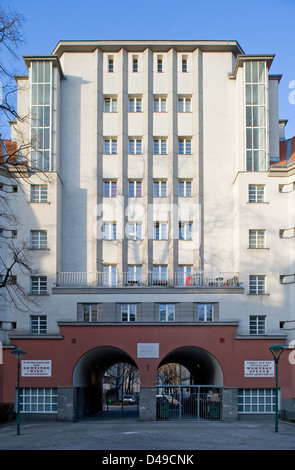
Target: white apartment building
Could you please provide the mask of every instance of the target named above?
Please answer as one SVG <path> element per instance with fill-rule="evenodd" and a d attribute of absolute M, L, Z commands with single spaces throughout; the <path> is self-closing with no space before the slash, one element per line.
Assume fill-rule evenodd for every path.
<path fill-rule="evenodd" d="M 24 366 L 40 368 L 36 374 L 23 372 L 21 412 L 54 414 L 60 419 L 74 419 L 101 409 L 102 379 L 105 371 L 118 362 L 128 362 L 139 368 L 141 383 L 139 413 L 140 419 L 156 419 L 156 377 L 158 367 L 169 362 L 178 362 L 190 371 L 192 385 L 218 388 L 222 399 L 221 418 L 229 419 L 274 412 L 274 364 L 269 348 L 272 344 L 292 345 L 294 338 L 294 200 L 295 174 L 293 140 L 286 141 L 284 135 L 285 121 L 280 121 L 278 110 L 278 90 L 281 76 L 271 74 L 272 55 L 247 55 L 236 41 L 61 41 L 49 56 L 24 56 L 28 76 L 18 76 L 18 113 L 31 116 L 29 121 L 12 124 L 12 140 L 34 140 L 29 159 L 32 170 L 13 197 L 19 220 L 15 241 L 29 243 L 34 274 L 18 272 L 16 277 L 34 303 L 24 312 L 10 304 L 0 319 L 0 339 L 4 347 L 0 401 L 13 401 L 15 382 L 8 368 L 13 368 L 12 349 L 17 346 L 28 353 L 22 360 Z M 284 351 L 280 363 L 280 409 L 292 411 L 294 406 L 293 366 L 289 359 L 290 351 Z M 52 400 L 48 409 L 41 405 L 44 389 Z M 32 396 L 37 396 L 39 407 L 34 406 Z"/>

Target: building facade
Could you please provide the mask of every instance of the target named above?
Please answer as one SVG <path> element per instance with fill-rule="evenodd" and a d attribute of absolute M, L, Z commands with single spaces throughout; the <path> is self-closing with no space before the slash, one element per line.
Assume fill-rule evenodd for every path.
<path fill-rule="evenodd" d="M 31 140 L 30 170 L 13 196 L 13 207 L 19 221 L 15 240 L 29 244 L 33 273 L 19 272 L 17 278 L 27 295 L 29 304 L 26 312 L 10 302 L 0 319 L 4 361 L 0 369 L 0 402 L 13 402 L 15 391 L 15 360 L 11 352 L 16 347 L 25 350 L 21 380 L 22 412 L 51 414 L 61 419 L 75 419 L 101 409 L 103 375 L 108 368 L 119 362 L 127 362 L 137 367 L 140 373 L 140 419 L 156 419 L 156 372 L 162 364 L 177 362 L 189 370 L 192 384 L 219 388 L 222 392 L 222 419 L 235 419 L 247 415 L 274 413 L 274 369 L 269 347 L 275 343 L 290 347 L 294 339 L 294 186 L 294 142 L 284 140 L 285 121 L 280 121 L 278 111 L 278 89 L 281 76 L 270 74 L 270 68 L 274 57 L 270 55 L 247 56 L 236 41 L 71 41 L 59 43 L 50 56 L 24 56 L 28 76 L 18 76 L 18 113 L 31 119 L 12 124 L 12 140 Z M 295 403 L 294 373 L 289 349 L 282 354 L 280 369 L 280 408 L 292 411 Z"/>

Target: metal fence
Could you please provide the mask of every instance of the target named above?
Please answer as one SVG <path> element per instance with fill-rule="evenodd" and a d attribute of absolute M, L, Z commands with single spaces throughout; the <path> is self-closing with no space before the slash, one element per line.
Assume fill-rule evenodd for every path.
<path fill-rule="evenodd" d="M 205 385 L 187 386 L 169 385 L 171 386 L 158 386 L 157 395 L 157 420 L 218 420 L 221 418 L 222 388 L 214 386 L 214 387 Z"/>

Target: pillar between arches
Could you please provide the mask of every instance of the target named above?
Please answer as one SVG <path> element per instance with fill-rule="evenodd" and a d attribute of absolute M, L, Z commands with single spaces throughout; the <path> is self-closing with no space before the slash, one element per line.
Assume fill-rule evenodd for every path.
<path fill-rule="evenodd" d="M 156 400 L 157 388 L 155 387 L 141 387 L 140 389 L 139 408 L 139 420 L 144 421 L 151 421 L 156 420 Z"/>

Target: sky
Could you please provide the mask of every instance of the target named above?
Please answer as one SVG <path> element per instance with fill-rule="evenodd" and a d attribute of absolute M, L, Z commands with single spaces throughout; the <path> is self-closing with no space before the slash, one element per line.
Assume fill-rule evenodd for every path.
<path fill-rule="evenodd" d="M 24 17 L 23 36 L 25 41 L 19 51 L 19 55 L 50 55 L 60 40 L 236 40 L 246 54 L 274 54 L 275 58 L 271 67 L 270 74 L 283 74 L 279 87 L 279 119 L 289 119 L 286 128 L 286 139 L 295 135 L 295 46 L 294 42 L 295 20 L 295 0 L 137 0 L 49 0 L 43 3 L 38 0 L 1 0 L 1 7 L 16 10 Z M 19 74 L 27 72 L 21 59 L 17 65 Z"/>

